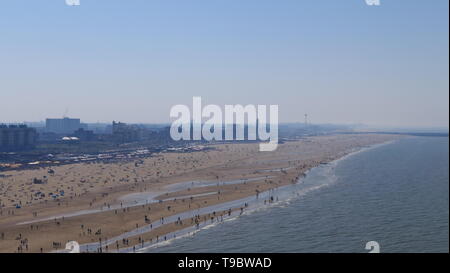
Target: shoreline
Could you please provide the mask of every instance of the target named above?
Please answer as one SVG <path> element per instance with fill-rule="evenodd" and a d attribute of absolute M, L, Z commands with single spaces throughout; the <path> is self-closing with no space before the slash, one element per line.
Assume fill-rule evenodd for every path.
<path fill-rule="evenodd" d="M 195 215 L 199 215 L 203 216 L 207 213 L 210 214 L 214 211 L 220 211 L 221 209 L 230 208 L 233 212 L 229 215 L 224 215 L 210 222 L 208 217 L 208 220 L 200 223 L 199 227 L 192 225 L 166 233 L 162 233 L 159 237 L 164 236 L 166 239 L 162 241 L 140 244 L 110 252 L 116 253 L 117 252 L 122 253 L 143 252 L 152 248 L 157 248 L 168 244 L 177 239 L 192 236 L 204 229 L 208 229 L 228 221 L 237 220 L 239 216 L 251 213 L 264 209 L 269 209 L 282 203 L 288 202 L 308 192 L 320 189 L 324 186 L 329 186 L 333 183 L 322 185 L 316 188 L 312 188 L 300 195 L 296 187 L 307 177 L 308 173 L 319 168 L 329 168 L 334 169 L 338 163 L 348 158 L 363 152 L 368 151 L 383 146 L 394 143 L 398 140 L 393 140 L 382 143 L 375 144 L 365 147 L 358 148 L 354 151 L 351 151 L 341 157 L 327 163 L 323 163 L 308 170 L 306 170 L 303 177 L 299 177 L 295 184 L 289 185 L 285 185 L 260 193 L 259 199 L 253 196 L 249 196 L 244 198 L 224 203 L 220 203 L 209 207 L 204 207 L 200 209 L 188 211 L 182 214 L 190 214 L 191 217 L 179 218 L 183 221 L 191 218 Z M 146 234 L 150 230 L 141 228 L 122 234 L 103 243 L 103 246 L 112 245 L 117 241 L 123 238 L 130 238 Z M 82 252 L 91 252 L 100 247 L 99 243 L 80 245 Z M 170 217 L 171 221 L 166 221 L 164 225 L 174 224 L 177 221 L 173 220 L 179 216 L 178 214 Z M 265 201 L 276 194 L 275 201 L 266 203 Z M 155 229 L 164 226 L 162 225 L 153 226 Z M 244 209 L 240 212 L 239 207 Z M 244 204 L 248 204 L 245 208 Z"/>
<path fill-rule="evenodd" d="M 25 219 L 26 214 L 0 218 L 0 231 L 5 231 L 9 246 L 3 245 L 0 252 L 10 251 L 18 234 L 32 242 L 30 252 L 39 252 L 39 245 L 45 246 L 49 240 L 56 242 L 77 241 L 91 252 L 100 251 L 95 247 L 111 245 L 127 237 L 127 244 L 122 243 L 117 247 L 121 253 L 131 245 L 138 245 L 151 248 L 156 236 L 182 237 L 197 230 L 185 222 L 200 214 L 205 227 L 209 225 L 211 213 L 219 213 L 227 222 L 226 211 L 232 209 L 234 217 L 241 212 L 241 208 L 245 206 L 245 211 L 253 210 L 253 200 L 267 201 L 276 193 L 281 195 L 284 187 L 301 184 L 301 177 L 308 174 L 311 169 L 336 162 L 351 155 L 398 138 L 375 135 L 365 136 L 341 136 L 311 137 L 305 140 L 283 144 L 276 153 L 268 154 L 253 152 L 251 145 L 240 144 L 217 146 L 223 150 L 214 157 L 214 151 L 189 155 L 187 159 L 179 161 L 185 165 L 205 160 L 210 166 L 199 168 L 195 166 L 194 170 L 182 175 L 178 174 L 146 182 L 138 188 L 139 183 L 130 184 L 129 189 L 122 190 L 118 189 L 114 196 L 105 196 L 110 199 L 109 210 L 101 211 L 106 202 L 98 200 L 94 212 L 70 216 L 70 210 L 74 215 L 83 210 L 73 210 L 73 205 L 60 208 L 61 213 L 37 219 L 30 219 L 23 221 L 14 221 L 15 217 Z M 137 197 L 144 196 L 140 203 L 133 203 L 120 208 L 116 206 L 126 197 L 135 194 L 131 201 L 136 201 Z M 157 159 L 161 162 L 179 160 L 181 155 L 173 154 L 169 158 Z M 37 237 L 33 230 L 36 227 L 49 238 Z M 166 173 L 176 173 L 174 166 L 167 164 Z M 62 243 L 52 250 L 45 247 L 45 252 L 60 251 Z M 1 227 L 2 219 L 16 224 Z M 152 165 L 161 164 L 153 159 L 148 159 Z M 87 201 L 74 203 L 81 208 Z M 66 218 L 53 219 L 56 215 L 66 215 Z M 147 172 L 154 171 L 154 167 L 142 169 Z M 147 237 L 143 245 L 139 237 Z M 133 168 L 125 167 L 125 170 L 137 171 Z M 146 230 L 145 226 L 151 223 L 152 227 Z M 154 202 L 149 202 L 149 193 Z M 181 220 L 182 224 L 173 224 Z M 159 166 L 155 169 L 163 171 Z"/>
<path fill-rule="evenodd" d="M 212 223 L 205 222 L 198 228 L 191 226 L 165 234 L 169 239 L 159 242 L 147 244 L 135 249 L 132 247 L 118 250 L 119 253 L 145 252 L 147 250 L 156 248 L 167 245 L 178 239 L 195 236 L 195 234 L 203 230 L 212 228 L 223 223 L 230 221 L 238 220 L 240 216 L 246 215 L 263 210 L 270 209 L 277 206 L 288 203 L 293 200 L 311 191 L 319 190 L 320 188 L 332 185 L 335 181 L 315 188 L 311 188 L 305 192 L 299 193 L 297 186 L 302 183 L 302 180 L 306 178 L 310 172 L 314 171 L 320 168 L 328 168 L 332 170 L 341 162 L 351 157 L 364 152 L 397 142 L 399 140 L 393 140 L 382 143 L 374 144 L 366 147 L 362 147 L 350 152 L 347 154 L 330 162 L 313 167 L 306 171 L 303 176 L 298 179 L 295 184 L 281 186 L 262 193 L 263 196 L 269 197 L 273 194 L 281 192 L 281 196 L 285 198 L 283 199 L 277 194 L 276 201 L 267 203 L 257 199 L 249 200 L 252 196 L 238 200 L 232 203 L 246 203 L 250 205 L 241 212 L 236 210 L 230 215 L 224 216 L 223 219 L 215 221 Z"/>

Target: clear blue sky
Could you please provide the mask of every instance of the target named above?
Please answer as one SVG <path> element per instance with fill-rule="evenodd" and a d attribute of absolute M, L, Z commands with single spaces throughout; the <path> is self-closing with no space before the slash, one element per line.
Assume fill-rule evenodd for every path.
<path fill-rule="evenodd" d="M 279 104 L 281 122 L 303 121 L 303 113 L 308 113 L 313 123 L 364 123 L 374 126 L 430 127 L 441 126 L 448 127 L 449 103 L 449 57 L 448 0 L 381 0 L 381 7 L 367 6 L 364 0 L 146 0 L 81 0 L 81 7 L 67 7 L 64 0 L 4 0 L 0 6 L 0 122 L 38 121 L 50 117 L 61 117 L 68 108 L 68 115 L 89 122 L 120 120 L 126 122 L 168 122 L 170 106 L 177 104 L 192 104 L 192 96 L 202 96 L 204 104 Z"/>

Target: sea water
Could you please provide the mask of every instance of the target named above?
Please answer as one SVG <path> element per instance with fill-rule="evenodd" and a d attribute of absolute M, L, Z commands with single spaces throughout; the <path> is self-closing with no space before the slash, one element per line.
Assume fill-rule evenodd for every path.
<path fill-rule="evenodd" d="M 218 224 L 207 226 L 193 235 L 173 240 L 163 246 L 144 249 L 145 252 L 368 252 L 365 248 L 367 242 L 375 241 L 379 244 L 381 252 L 449 252 L 449 146 L 448 137 L 412 137 L 399 140 L 385 145 L 381 145 L 353 154 L 335 162 L 312 169 L 294 188 L 290 196 L 280 196 L 280 200 L 269 205 L 262 205 Z"/>

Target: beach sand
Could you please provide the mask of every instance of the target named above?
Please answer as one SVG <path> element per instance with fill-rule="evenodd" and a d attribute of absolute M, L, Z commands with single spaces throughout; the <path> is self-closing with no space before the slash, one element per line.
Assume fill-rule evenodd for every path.
<path fill-rule="evenodd" d="M 260 152 L 258 143 L 211 144 L 209 150 L 187 153 L 160 153 L 144 159 L 114 163 L 80 163 L 51 167 L 51 173 L 48 168 L 2 172 L 0 178 L 0 252 L 48 252 L 60 249 L 69 241 L 76 241 L 80 244 L 103 241 L 178 213 L 239 199 L 295 182 L 308 170 L 319 165 L 339 158 L 359 148 L 396 139 L 401 136 L 368 134 L 354 134 L 310 137 L 280 144 L 275 152 Z M 168 223 L 142 235 L 129 237 L 128 246 L 119 241 L 119 248 L 140 244 L 139 237 L 147 242 L 170 232 L 193 225 L 192 221 L 186 220 L 182 224 Z M 150 195 L 161 202 L 134 204 L 128 200 L 136 195 L 141 196 Z M 109 250 L 115 250 L 117 246 L 115 242 L 109 246 Z M 198 181 L 209 182 L 200 187 L 196 186 Z M 188 185 L 193 182 L 192 187 L 181 186 L 177 191 L 176 185 Z"/>

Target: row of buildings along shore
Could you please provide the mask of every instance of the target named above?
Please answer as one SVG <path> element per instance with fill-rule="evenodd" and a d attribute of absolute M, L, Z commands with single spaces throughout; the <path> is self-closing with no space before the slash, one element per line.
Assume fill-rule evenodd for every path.
<path fill-rule="evenodd" d="M 13 125 L 0 124 L 0 151 L 18 151 L 32 149 L 39 143 L 65 143 L 99 141 L 115 143 L 129 143 L 157 137 L 159 131 L 164 130 L 168 132 L 168 128 L 159 128 L 155 130 L 151 130 L 135 125 L 129 125 L 125 123 L 112 121 L 112 124 L 94 124 L 90 130 L 91 125 L 86 124 L 81 122 L 80 119 L 64 117 L 65 118 L 52 118 L 46 119 L 45 124 L 34 126 L 29 126 L 25 124 Z"/>

